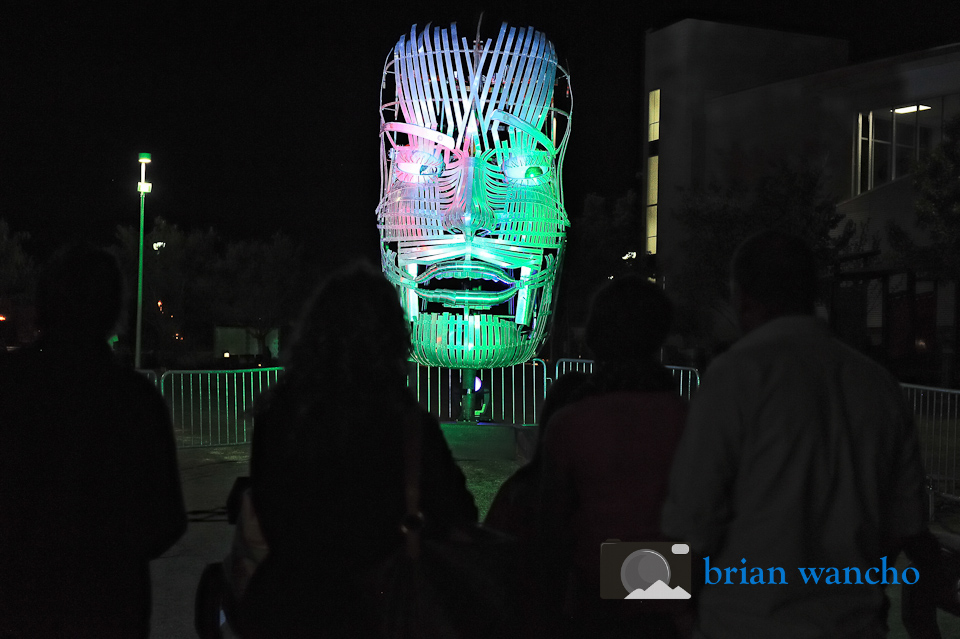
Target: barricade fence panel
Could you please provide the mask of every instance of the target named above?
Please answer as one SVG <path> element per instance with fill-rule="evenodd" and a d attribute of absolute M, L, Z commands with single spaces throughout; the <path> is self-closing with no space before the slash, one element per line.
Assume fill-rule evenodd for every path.
<path fill-rule="evenodd" d="M 475 380 L 467 380 L 477 393 L 475 418 L 482 422 L 495 422 L 521 425 L 536 423 L 539 410 L 548 386 L 547 366 L 543 360 L 534 359 L 527 362 L 509 367 L 486 369 L 455 369 L 432 367 L 411 363 L 409 371 L 408 384 L 417 397 L 422 407 L 430 411 L 442 421 L 457 421 L 461 419 L 461 398 L 464 393 L 464 375 L 472 375 L 481 381 L 477 392 Z"/>
<path fill-rule="evenodd" d="M 167 371 L 160 377 L 160 390 L 169 407 L 178 447 L 185 448 L 249 443 L 253 425 L 252 408 L 255 399 L 279 378 L 282 368 L 258 368 L 242 370 L 179 370 Z"/>
<path fill-rule="evenodd" d="M 178 448 L 243 444 L 251 442 L 253 427 L 252 408 L 257 397 L 280 378 L 283 368 L 258 368 L 242 370 L 168 370 L 159 377 L 160 390 L 170 410 Z M 475 403 L 477 421 L 521 425 L 536 424 L 544 397 L 552 381 L 568 371 L 593 372 L 593 360 L 559 359 L 555 364 L 552 379 L 547 373 L 547 365 L 543 360 L 535 359 L 512 367 L 474 370 L 473 374 L 480 379 L 481 385 Z M 960 469 L 958 463 L 960 420 L 960 390 L 901 384 L 916 421 L 924 466 L 931 488 L 940 496 L 960 501 Z M 463 370 L 423 366 L 410 362 L 408 384 L 422 406 L 443 421 L 459 421 L 463 385 Z M 695 368 L 670 366 L 681 397 L 690 399 L 699 385 L 699 373 Z M 140 370 L 150 380 L 157 381 L 156 373 Z"/>
<path fill-rule="evenodd" d="M 178 448 L 243 444 L 251 442 L 253 426 L 252 411 L 255 399 L 279 378 L 284 369 L 278 367 L 237 370 L 173 370 L 164 372 L 159 379 L 160 390 L 170 410 Z M 549 377 L 546 363 L 539 358 L 509 367 L 473 370 L 472 374 L 481 381 L 474 405 L 476 421 L 521 425 L 536 425 L 541 406 L 550 384 L 557 376 L 573 369 L 588 373 L 593 371 L 593 360 L 558 360 L 554 367 L 555 377 Z M 422 406 L 443 421 L 461 420 L 461 398 L 464 392 L 464 377 L 471 371 L 424 366 L 411 362 L 408 371 L 408 384 Z M 669 367 L 677 380 L 680 395 L 688 399 L 699 383 L 699 376 L 695 368 Z M 156 374 L 151 371 L 140 371 L 156 382 Z"/>
<path fill-rule="evenodd" d="M 252 408 L 257 397 L 280 377 L 283 368 L 259 368 L 244 370 L 167 370 L 159 379 L 160 390 L 170 410 L 178 448 L 243 444 L 251 442 L 253 426 Z M 482 382 L 475 406 L 478 410 L 475 416 L 476 420 L 514 424 L 536 424 L 537 415 L 548 385 L 546 362 L 536 360 L 506 368 L 480 369 L 473 372 Z M 464 371 L 422 366 L 411 363 L 408 383 L 423 407 L 443 421 L 459 421 Z"/>
<path fill-rule="evenodd" d="M 698 370 L 692 367 L 676 366 L 665 366 L 671 372 L 675 381 L 677 382 L 679 395 L 684 399 L 689 401 L 698 387 L 700 379 Z M 574 371 L 589 374 L 593 372 L 594 360 L 576 359 L 558 359 L 555 365 L 554 379 L 558 379 L 563 374 Z"/>
<path fill-rule="evenodd" d="M 960 421 L 960 391 L 956 390 L 905 384 L 901 384 L 908 404 L 914 414 L 920 442 L 921 454 L 930 488 L 939 496 L 960 501 L 960 473 L 958 473 L 958 421 Z"/>
<path fill-rule="evenodd" d="M 252 409 L 255 399 L 278 379 L 283 369 L 278 367 L 237 370 L 167 370 L 159 379 L 160 390 L 170 410 L 178 447 L 182 448 L 250 443 L 253 429 Z M 541 406 L 552 378 L 548 376 L 547 364 L 540 358 L 509 367 L 473 370 L 473 375 L 481 381 L 476 395 L 474 420 L 519 425 L 536 424 Z M 443 421 L 461 420 L 461 398 L 464 391 L 463 377 L 470 371 L 423 366 L 411 362 L 407 382 L 422 406 Z M 682 397 L 689 398 L 700 382 L 696 369 L 670 366 Z M 592 360 L 559 360 L 554 367 L 555 376 L 571 370 L 593 372 Z M 147 370 L 145 376 L 157 382 L 156 374 Z"/>

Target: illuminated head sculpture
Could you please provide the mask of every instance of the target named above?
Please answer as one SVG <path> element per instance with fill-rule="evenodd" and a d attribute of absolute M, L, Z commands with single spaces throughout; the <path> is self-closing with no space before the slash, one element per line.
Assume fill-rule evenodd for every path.
<path fill-rule="evenodd" d="M 396 100 L 381 100 L 381 196 L 377 211 L 383 272 L 398 289 L 407 318 L 412 324 L 413 358 L 422 364 L 456 368 L 504 367 L 531 359 L 546 336 L 569 223 L 563 204 L 560 169 L 569 134 L 569 106 L 565 111 L 555 106 L 554 97 L 571 102 L 567 73 L 559 66 L 553 44 L 532 28 L 513 28 L 503 24 L 496 40 L 469 42 L 457 34 L 456 26 L 428 28 L 418 33 L 416 26 L 396 44 L 385 65 L 382 92 L 393 82 Z"/>

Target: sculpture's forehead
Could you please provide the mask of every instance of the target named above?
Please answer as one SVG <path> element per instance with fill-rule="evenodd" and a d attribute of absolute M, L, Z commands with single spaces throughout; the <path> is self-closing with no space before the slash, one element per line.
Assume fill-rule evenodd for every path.
<path fill-rule="evenodd" d="M 472 43 L 457 33 L 456 26 L 428 28 L 418 33 L 415 26 L 409 35 L 401 37 L 394 49 L 393 72 L 404 96 L 407 100 L 428 99 L 435 103 L 468 102 L 496 103 L 499 108 L 510 113 L 525 105 L 541 108 L 549 104 L 557 71 L 557 59 L 553 44 L 541 33 L 531 28 L 516 28 L 503 24 L 497 37 Z"/>

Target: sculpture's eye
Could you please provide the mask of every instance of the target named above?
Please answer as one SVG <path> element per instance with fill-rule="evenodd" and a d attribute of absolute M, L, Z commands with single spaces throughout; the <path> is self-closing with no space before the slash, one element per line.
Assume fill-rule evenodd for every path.
<path fill-rule="evenodd" d="M 509 183 L 523 185 L 534 185 L 543 184 L 549 177 L 551 166 L 551 162 L 548 154 L 533 153 L 524 155 L 511 155 L 502 163 L 502 169 L 505 180 Z"/>
<path fill-rule="evenodd" d="M 418 183 L 435 180 L 443 171 L 445 167 L 442 157 L 427 151 L 407 148 L 398 150 L 396 157 L 397 176 L 401 181 Z"/>

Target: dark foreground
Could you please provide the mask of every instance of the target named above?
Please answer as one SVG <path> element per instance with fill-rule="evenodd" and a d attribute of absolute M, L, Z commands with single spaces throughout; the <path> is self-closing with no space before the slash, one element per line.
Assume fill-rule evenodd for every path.
<path fill-rule="evenodd" d="M 184 495 L 190 518 L 187 534 L 162 557 L 151 564 L 153 591 L 152 639 L 183 639 L 196 636 L 193 627 L 194 593 L 202 570 L 209 563 L 222 560 L 229 548 L 234 528 L 226 522 L 224 504 L 235 478 L 249 474 L 248 446 L 231 446 L 216 448 L 179 450 L 179 459 Z M 473 493 L 482 517 L 486 512 L 501 482 L 522 464 L 513 433 L 508 429 L 494 427 L 447 425 L 444 430 L 453 451 L 467 478 L 468 486 Z M 899 586 L 891 586 L 890 639 L 908 639 L 900 621 Z M 939 614 L 942 637 L 960 637 L 960 619 Z M 960 525 L 960 516 L 952 515 L 946 523 Z M 899 572 L 906 564 L 902 557 L 898 562 Z"/>

